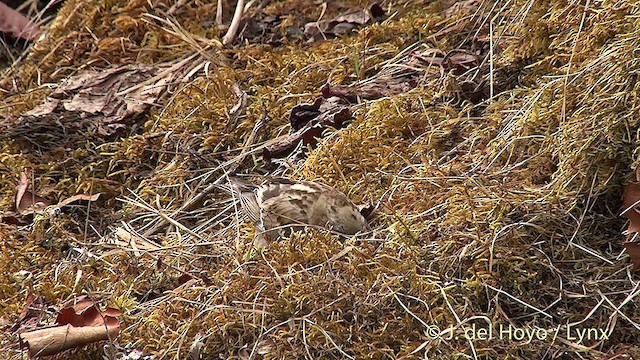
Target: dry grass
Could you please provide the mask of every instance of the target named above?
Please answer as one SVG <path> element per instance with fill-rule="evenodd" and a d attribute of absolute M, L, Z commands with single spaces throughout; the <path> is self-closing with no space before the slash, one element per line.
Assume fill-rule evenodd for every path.
<path fill-rule="evenodd" d="M 16 115 L 37 105 L 49 90 L 44 84 L 59 81 L 84 67 L 102 68 L 119 63 L 160 63 L 198 54 L 195 75 L 166 99 L 165 106 L 115 140 L 89 138 L 42 153 L 13 138 L 1 144 L 0 207 L 11 211 L 15 182 L 23 167 L 34 169 L 38 194 L 55 198 L 82 192 L 103 192 L 100 203 L 74 209 L 54 218 L 35 217 L 33 225 L 21 228 L 1 224 L 0 266 L 0 319 L 15 322 L 29 291 L 36 291 L 54 305 L 84 292 L 102 298 L 125 313 L 118 345 L 129 345 L 162 358 L 184 358 L 196 336 L 203 337 L 205 358 L 564 358 L 598 358 L 640 354 L 636 340 L 640 335 L 637 276 L 622 249 L 624 221 L 618 216 L 622 187 L 638 164 L 638 35 L 637 20 L 638 4 L 626 2 L 465 1 L 458 12 L 446 13 L 448 2 L 388 2 L 391 18 L 347 37 L 311 44 L 285 41 L 279 46 L 247 44 L 223 51 L 213 39 L 221 33 L 202 24 L 216 16 L 215 1 L 199 7 L 188 1 L 181 12 L 164 22 L 163 5 L 132 1 L 125 5 L 67 0 L 48 37 L 34 46 L 31 54 L 8 75 L 16 80 L 5 86 L 5 116 Z M 285 175 L 334 185 L 358 202 L 380 204 L 371 233 L 345 242 L 332 235 L 311 229 L 270 245 L 263 253 L 252 248 L 253 227 L 238 216 L 237 207 L 223 193 L 213 192 L 187 208 L 232 166 L 242 173 L 263 174 L 269 170 L 260 159 L 260 146 L 288 131 L 287 116 L 292 106 L 314 99 L 325 82 L 348 84 L 374 75 L 386 65 L 400 63 L 408 48 L 436 47 L 446 51 L 463 47 L 490 22 L 493 55 L 485 59 L 485 75 L 495 97 L 479 102 L 460 101 L 454 73 L 428 78 L 410 92 L 360 104 L 349 127 L 330 132 L 303 164 L 291 164 Z M 300 0 L 267 5 L 264 13 L 290 12 L 284 22 L 315 21 L 322 11 Z M 250 96 L 245 114 L 234 129 L 227 128 L 228 113 L 237 101 L 230 87 L 236 82 Z M 499 327 L 545 329 L 546 339 L 517 339 L 499 336 Z M 602 329 L 610 340 L 577 340 L 566 335 L 568 329 Z M 464 329 L 494 326 L 492 340 L 465 340 Z M 16 334 L 2 333 L 0 347 L 14 358 L 22 357 L 15 346 Z M 11 274 L 24 269 L 34 273 L 33 288 L 13 282 Z M 102 350 L 96 345 L 59 358 L 97 358 Z M 250 145 L 245 142 L 259 118 L 266 124 Z M 517 75 L 516 82 L 499 76 L 504 68 Z M 185 273 L 193 277 L 184 284 L 177 279 Z"/>

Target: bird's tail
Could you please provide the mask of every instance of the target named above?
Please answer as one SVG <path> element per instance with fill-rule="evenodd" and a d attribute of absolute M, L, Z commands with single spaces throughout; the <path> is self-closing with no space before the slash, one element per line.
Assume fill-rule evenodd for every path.
<path fill-rule="evenodd" d="M 228 177 L 228 181 L 226 183 L 217 185 L 219 189 L 229 193 L 237 195 L 245 193 L 252 193 L 259 186 L 248 181 L 235 177 Z"/>
<path fill-rule="evenodd" d="M 255 191 L 259 186 L 250 182 L 234 177 L 229 177 L 226 184 L 217 185 L 220 189 L 231 194 L 233 197 L 238 199 L 241 206 L 247 216 L 255 223 L 260 223 L 260 210 L 256 196 Z"/>

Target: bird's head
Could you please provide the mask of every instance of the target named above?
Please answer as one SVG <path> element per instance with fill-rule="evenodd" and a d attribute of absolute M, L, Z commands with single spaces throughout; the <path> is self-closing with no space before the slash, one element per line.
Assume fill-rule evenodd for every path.
<path fill-rule="evenodd" d="M 341 233 L 351 235 L 355 234 L 358 232 L 368 230 L 368 226 L 367 221 L 357 208 L 353 206 L 348 205 L 346 206 L 342 206 L 335 208 L 334 214 L 329 214 L 329 218 L 333 224 L 333 229 Z"/>

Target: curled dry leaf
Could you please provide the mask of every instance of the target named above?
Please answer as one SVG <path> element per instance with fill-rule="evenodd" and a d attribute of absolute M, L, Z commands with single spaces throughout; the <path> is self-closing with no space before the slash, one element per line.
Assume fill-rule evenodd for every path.
<path fill-rule="evenodd" d="M 0 121 L 0 136 L 17 140 L 26 140 L 40 148 L 46 149 L 63 144 L 79 134 L 88 132 L 102 137 L 112 135 L 155 106 L 170 84 L 174 75 L 166 71 L 168 67 L 140 65 L 127 65 L 98 71 L 90 70 L 81 72 L 68 79 L 49 95 L 43 104 L 25 113 L 18 119 L 10 118 Z"/>
<path fill-rule="evenodd" d="M 20 215 L 24 215 L 42 212 L 45 208 L 51 204 L 49 201 L 27 190 L 29 186 L 29 180 L 26 172 L 22 172 L 20 175 L 20 180 L 18 185 L 15 204 L 16 204 L 16 209 Z"/>
<path fill-rule="evenodd" d="M 79 194 L 70 197 L 61 201 L 57 204 L 52 206 L 50 201 L 35 194 L 27 190 L 29 186 L 29 180 L 27 175 L 24 171 L 20 176 L 19 184 L 17 188 L 16 201 L 16 209 L 20 215 L 26 215 L 34 213 L 40 214 L 46 212 L 44 211 L 54 212 L 71 203 L 82 200 L 87 201 L 95 201 L 99 198 L 100 193 L 92 195 Z"/>
<path fill-rule="evenodd" d="M 244 115 L 247 104 L 248 97 L 247 93 L 242 90 L 237 83 L 234 83 L 230 89 L 237 98 L 237 102 L 232 108 L 229 112 L 229 120 L 227 128 L 234 128 L 237 123 L 239 118 Z"/>
<path fill-rule="evenodd" d="M 633 182 L 626 185 L 623 190 L 623 210 L 621 214 L 629 220 L 629 225 L 626 231 L 627 233 L 631 233 L 640 231 L 640 183 L 635 183 Z"/>
<path fill-rule="evenodd" d="M 454 50 L 446 53 L 438 49 L 427 48 L 412 53 L 403 61 L 387 66 L 377 74 L 363 81 L 348 85 L 332 85 L 328 84 L 323 87 L 322 91 L 323 97 L 335 96 L 340 97 L 352 103 L 357 103 L 358 99 L 373 100 L 406 92 L 426 81 L 444 77 L 446 71 L 450 71 L 454 74 L 462 74 L 481 65 L 481 57 L 464 50 Z"/>
<path fill-rule="evenodd" d="M 39 35 L 40 31 L 39 26 L 17 11 L 6 5 L 2 2 L 0 2 L 0 32 L 8 34 L 16 38 L 21 38 L 27 40 L 33 40 Z"/>
<path fill-rule="evenodd" d="M 330 97 L 328 98 L 320 97 L 312 104 L 303 104 L 295 106 L 291 111 L 289 118 L 292 129 L 290 134 L 281 138 L 275 143 L 266 147 L 263 152 L 263 156 L 266 161 L 275 158 L 282 158 L 288 156 L 297 150 L 304 152 L 307 146 L 314 147 L 322 135 L 323 131 L 330 127 L 338 129 L 343 127 L 344 123 L 348 120 L 352 118 L 352 112 L 345 101 L 337 97 Z"/>
<path fill-rule="evenodd" d="M 92 195 L 80 194 L 75 195 L 61 201 L 59 203 L 52 207 L 54 211 L 55 210 L 59 209 L 74 202 L 79 201 L 97 201 L 101 194 L 97 193 Z"/>
<path fill-rule="evenodd" d="M 625 248 L 631 259 L 632 263 L 635 268 L 640 268 L 640 243 L 638 242 L 627 242 L 625 243 L 624 244 Z"/>
<path fill-rule="evenodd" d="M 383 18 L 385 13 L 379 3 L 373 3 L 369 8 L 346 14 L 328 20 L 306 23 L 304 33 L 307 38 L 314 40 L 320 40 L 324 38 L 339 36 L 350 32 L 360 26 L 368 23 L 373 20 L 379 20 Z"/>
<path fill-rule="evenodd" d="M 112 339 L 118 335 L 119 329 L 119 321 L 117 317 L 122 314 L 119 310 L 111 308 L 100 310 L 96 302 L 85 296 L 81 296 L 63 308 L 59 313 L 57 319 L 58 326 L 45 328 L 20 334 L 20 343 L 22 348 L 27 348 L 31 356 L 43 356 L 56 354 L 68 349 L 85 345 L 93 342 Z"/>
<path fill-rule="evenodd" d="M 629 220 L 629 225 L 625 232 L 628 233 L 640 232 L 640 182 L 631 182 L 624 186 L 623 191 L 623 210 L 621 214 Z M 624 245 L 630 257 L 632 262 L 636 268 L 640 268 L 640 242 L 626 242 Z M 640 167 L 636 171 L 636 180 L 640 181 Z"/>
<path fill-rule="evenodd" d="M 26 303 L 17 320 L 10 330 L 14 332 L 18 332 L 36 328 L 46 317 L 48 311 L 51 305 L 45 298 L 38 294 L 30 292 L 27 297 Z"/>

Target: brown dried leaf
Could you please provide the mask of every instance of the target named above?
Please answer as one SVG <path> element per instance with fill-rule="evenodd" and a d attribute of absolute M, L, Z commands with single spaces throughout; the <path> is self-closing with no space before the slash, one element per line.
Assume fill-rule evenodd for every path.
<path fill-rule="evenodd" d="M 471 68 L 477 67 L 480 63 L 478 56 L 469 53 L 463 50 L 454 50 L 446 54 L 446 62 L 442 64 L 446 69 L 467 70 Z"/>
<path fill-rule="evenodd" d="M 448 17 L 454 16 L 457 13 L 463 14 L 467 14 L 475 12 L 479 7 L 483 3 L 479 0 L 462 0 L 464 1 L 456 0 L 446 0 L 442 2 L 443 14 Z"/>
<path fill-rule="evenodd" d="M 61 201 L 53 207 L 55 209 L 59 209 L 65 206 L 74 202 L 82 200 L 85 201 L 96 201 L 99 197 L 102 194 L 98 193 L 93 195 L 78 194 L 70 197 Z"/>
<path fill-rule="evenodd" d="M 640 269 L 640 243 L 638 242 L 627 242 L 625 243 L 624 244 L 625 248 L 631 259 L 631 261 L 636 269 Z"/>
<path fill-rule="evenodd" d="M 481 57 L 462 49 L 454 50 L 447 53 L 435 48 L 427 48 L 412 53 L 399 63 L 387 66 L 377 74 L 363 81 L 348 85 L 332 85 L 328 84 L 323 87 L 322 92 L 324 97 L 336 96 L 344 99 L 351 103 L 357 103 L 360 99 L 373 100 L 406 92 L 427 81 L 446 78 L 446 72 L 450 71 L 455 76 L 467 73 L 473 74 L 471 78 L 452 78 L 456 86 L 455 90 L 464 98 L 475 100 L 482 99 L 486 90 L 482 81 L 483 71 L 468 71 L 479 67 L 481 63 Z"/>
<path fill-rule="evenodd" d="M 119 321 L 117 317 L 122 314 L 119 310 L 111 308 L 100 310 L 96 302 L 85 296 L 80 296 L 63 308 L 59 313 L 57 319 L 58 326 L 44 328 L 20 334 L 20 347 L 28 349 L 30 356 L 43 356 L 56 354 L 65 350 L 85 345 L 93 342 L 112 339 L 118 335 L 119 329 Z"/>
<path fill-rule="evenodd" d="M 89 326 L 87 327 L 103 326 L 113 319 L 117 320 L 117 316 L 122 315 L 119 310 L 111 308 L 106 308 L 104 311 L 99 309 L 98 304 L 90 298 L 84 295 L 83 295 L 73 300 L 62 309 L 59 312 L 56 322 L 60 325 L 66 325 L 68 324 L 77 327 Z"/>
<path fill-rule="evenodd" d="M 330 127 L 338 129 L 342 128 L 345 122 L 353 117 L 351 110 L 343 100 L 337 97 L 331 97 L 327 99 L 319 96 L 313 104 L 301 104 L 294 107 L 291 111 L 289 118 L 292 129 L 290 134 L 279 139 L 277 143 L 265 147 L 263 155 L 266 161 L 275 158 L 282 158 L 288 156 L 297 149 L 304 152 L 307 146 L 314 147 L 322 135 L 323 131 Z"/>
<path fill-rule="evenodd" d="M 321 90 L 323 97 L 330 97 L 335 96 L 346 100 L 351 103 L 358 103 L 358 99 L 370 100 L 374 100 L 389 96 L 400 94 L 408 91 L 416 87 L 417 82 L 411 78 L 392 77 L 383 75 L 378 77 L 373 81 L 361 84 L 354 84 L 346 86 L 340 85 L 334 85 L 326 84 Z"/>
<path fill-rule="evenodd" d="M 630 183 L 625 185 L 623 191 L 623 210 L 621 215 L 625 217 L 629 220 L 629 225 L 626 231 L 628 233 L 636 232 L 640 231 L 640 183 Z"/>
<path fill-rule="evenodd" d="M 17 189 L 16 200 L 16 209 L 20 215 L 25 215 L 33 213 L 38 213 L 42 212 L 45 208 L 51 204 L 49 201 L 27 190 L 29 186 L 29 182 L 27 174 L 23 171 L 20 175 L 20 181 Z"/>
<path fill-rule="evenodd" d="M 165 68 L 138 64 L 121 66 L 100 71 L 90 70 L 82 72 L 70 78 L 57 89 L 49 95 L 43 104 L 23 114 L 17 127 L 23 131 L 14 131 L 19 135 L 27 136 L 32 132 L 61 123 L 66 127 L 66 131 L 79 130 L 95 131 L 104 136 L 113 134 L 131 119 L 146 112 L 157 103 L 171 81 L 171 75 L 157 78 L 153 78 Z"/>
<path fill-rule="evenodd" d="M 94 342 L 112 339 L 118 335 L 119 329 L 119 323 L 117 319 L 109 318 L 104 325 L 96 326 L 75 327 L 71 325 L 64 325 L 46 328 L 20 334 L 20 343 L 22 348 L 27 348 L 30 356 L 32 357 L 53 355 L 69 349 L 79 347 Z"/>
<path fill-rule="evenodd" d="M 34 329 L 41 321 L 50 305 L 40 294 L 29 293 L 27 297 L 25 305 L 18 318 L 18 319 L 11 329 L 13 331 L 25 331 L 21 329 Z"/>
<path fill-rule="evenodd" d="M 377 3 L 373 3 L 367 10 L 361 10 L 349 13 L 328 20 L 306 23 L 304 33 L 307 38 L 315 40 L 320 40 L 327 37 L 333 37 L 342 35 L 347 33 L 362 25 L 369 23 L 373 19 L 379 19 L 383 17 L 385 13 L 381 6 Z"/>
<path fill-rule="evenodd" d="M 1 2 L 0 3 L 0 32 L 6 33 L 16 38 L 21 38 L 27 40 L 33 40 L 39 35 L 40 31 L 39 26 L 23 15 L 19 12 Z"/>
<path fill-rule="evenodd" d="M 229 129 L 234 127 L 237 123 L 239 118 L 244 115 L 246 109 L 248 97 L 247 93 L 242 90 L 237 83 L 234 83 L 230 89 L 237 98 L 237 102 L 232 108 L 229 112 L 229 121 L 227 127 Z"/>
<path fill-rule="evenodd" d="M 1 214 L 0 215 L 0 223 L 11 225 L 17 225 L 21 223 L 20 218 L 18 213 L 14 212 L 5 212 Z"/>
<path fill-rule="evenodd" d="M 20 215 L 27 215 L 33 213 L 43 213 L 48 206 L 50 211 L 58 210 L 71 203 L 82 200 L 87 201 L 95 201 L 99 198 L 100 193 L 92 195 L 79 194 L 70 197 L 59 202 L 59 203 L 51 207 L 51 202 L 27 190 L 29 186 L 29 182 L 27 174 L 24 171 L 20 176 L 20 181 L 17 188 L 16 201 L 16 209 Z"/>

